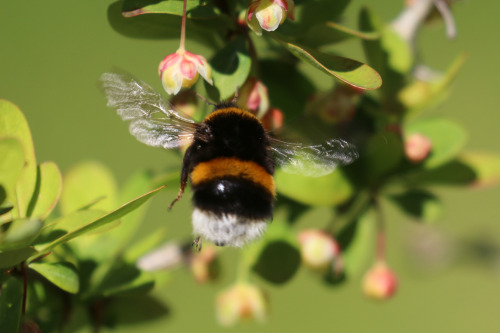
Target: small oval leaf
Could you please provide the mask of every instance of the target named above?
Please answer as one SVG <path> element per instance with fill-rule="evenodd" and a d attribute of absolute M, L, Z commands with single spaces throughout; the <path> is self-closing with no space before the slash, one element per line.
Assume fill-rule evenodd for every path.
<path fill-rule="evenodd" d="M 4 138 L 0 140 L 0 183 L 5 190 L 6 194 L 6 199 L 12 202 L 17 202 L 15 195 L 17 182 L 22 172 L 24 164 L 24 154 L 22 145 L 16 138 Z"/>
<path fill-rule="evenodd" d="M 33 240 L 37 236 L 43 225 L 42 221 L 38 219 L 19 219 L 11 222 L 9 228 L 1 240 L 0 245 L 1 250 L 17 248 L 29 246 Z"/>
<path fill-rule="evenodd" d="M 329 54 L 298 46 L 288 42 L 278 40 L 293 54 L 300 59 L 305 61 L 327 74 L 335 77 L 348 84 L 361 89 L 369 90 L 379 88 L 382 84 L 382 80 L 379 74 L 374 69 L 367 65 L 358 61 L 340 56 Z"/>
<path fill-rule="evenodd" d="M 354 187 L 345 176 L 343 170 L 339 168 L 329 175 L 318 177 L 310 177 L 287 173 L 279 169 L 276 171 L 275 178 L 278 192 L 299 202 L 313 206 L 334 205 L 340 204 L 350 198 L 354 192 Z"/>
<path fill-rule="evenodd" d="M 25 117 L 19 108 L 11 102 L 0 99 L 0 137 L 9 137 L 17 139 L 23 147 L 25 164 L 17 185 L 16 193 L 17 197 L 16 203 L 18 208 L 14 212 L 15 217 L 26 217 L 28 205 L 32 197 L 36 181 L 36 161 L 33 143 L 31 133 Z"/>
<path fill-rule="evenodd" d="M 251 66 L 251 59 L 249 55 L 245 40 L 244 38 L 238 38 L 229 43 L 213 57 L 210 61 L 214 86 L 213 88 L 207 84 L 205 86 L 212 100 L 221 101 L 226 99 L 233 95 L 237 87 L 241 87 L 249 75 Z M 214 88 L 217 88 L 218 96 L 216 93 Z"/>
<path fill-rule="evenodd" d="M 79 277 L 75 267 L 71 264 L 66 262 L 59 262 L 57 263 L 31 263 L 28 267 L 39 273 L 52 283 L 61 289 L 70 293 L 76 294 L 79 289 Z"/>
<path fill-rule="evenodd" d="M 59 199 L 62 189 L 62 176 L 58 167 L 54 162 L 43 162 L 38 169 L 37 185 L 35 188 L 35 194 L 30 205 L 28 212 L 28 216 L 32 216 L 44 220 L 51 212 L 57 203 Z"/>

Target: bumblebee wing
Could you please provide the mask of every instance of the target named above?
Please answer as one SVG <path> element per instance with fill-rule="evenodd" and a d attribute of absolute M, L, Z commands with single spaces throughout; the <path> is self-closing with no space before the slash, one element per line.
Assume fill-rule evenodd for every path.
<path fill-rule="evenodd" d="M 299 143 L 283 141 L 270 137 L 271 145 L 270 149 L 275 161 L 276 165 L 282 168 L 285 172 L 315 177 L 326 175 L 334 171 L 337 166 L 350 164 L 357 159 L 359 155 L 355 146 L 341 139 L 330 139 L 320 144 L 310 145 Z"/>
<path fill-rule="evenodd" d="M 114 73 L 104 73 L 100 79 L 107 98 L 107 105 L 117 110 L 118 115 L 125 121 L 130 121 L 129 131 L 133 135 L 141 142 L 154 147 L 162 147 L 166 149 L 179 147 L 184 142 L 189 142 L 199 125 L 189 118 L 172 109 L 171 105 L 165 100 L 150 86 L 144 82 L 135 79 L 127 75 Z"/>

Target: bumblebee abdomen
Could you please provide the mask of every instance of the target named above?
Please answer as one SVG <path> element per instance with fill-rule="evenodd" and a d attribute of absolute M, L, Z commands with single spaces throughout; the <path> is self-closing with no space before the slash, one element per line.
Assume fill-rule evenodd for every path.
<path fill-rule="evenodd" d="M 191 183 L 193 190 L 193 202 L 195 206 L 203 210 L 210 211 L 216 215 L 229 214 L 235 214 L 252 219 L 266 219 L 272 217 L 272 212 L 275 193 L 274 181 L 272 175 L 267 172 L 263 167 L 256 163 L 251 161 L 243 161 L 236 158 L 223 157 L 200 163 L 195 166 L 191 174 Z"/>

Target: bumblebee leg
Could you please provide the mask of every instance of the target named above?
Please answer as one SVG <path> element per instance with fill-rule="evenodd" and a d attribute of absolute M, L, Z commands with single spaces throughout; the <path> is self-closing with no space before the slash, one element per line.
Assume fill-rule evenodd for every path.
<path fill-rule="evenodd" d="M 187 184 L 181 184 L 181 186 L 180 188 L 177 196 L 171 203 L 168 207 L 168 210 L 171 210 L 175 203 L 181 199 L 183 195 L 185 186 Z"/>
<path fill-rule="evenodd" d="M 194 240 L 193 241 L 192 245 L 195 246 L 196 250 L 199 252 L 201 251 L 202 247 L 202 240 L 201 236 L 199 236 Z"/>
<path fill-rule="evenodd" d="M 183 195 L 185 187 L 186 187 L 188 179 L 188 170 L 186 166 L 184 165 L 181 172 L 181 179 L 180 188 L 177 197 L 173 200 L 171 204 L 169 205 L 168 210 L 171 210 L 175 203 L 181 199 Z"/>

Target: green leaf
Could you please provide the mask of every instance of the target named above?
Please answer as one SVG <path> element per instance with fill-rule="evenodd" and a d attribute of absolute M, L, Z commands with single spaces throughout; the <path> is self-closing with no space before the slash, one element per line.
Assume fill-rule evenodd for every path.
<path fill-rule="evenodd" d="M 411 187 L 429 185 L 469 185 L 474 183 L 478 178 L 478 176 L 473 168 L 459 159 L 455 159 L 435 168 L 429 169 L 418 168 L 417 170 L 413 170 L 403 175 L 402 180 L 406 186 Z"/>
<path fill-rule="evenodd" d="M 386 26 L 382 31 L 381 37 L 380 41 L 383 48 L 387 54 L 387 65 L 394 70 L 402 74 L 408 74 L 412 68 L 413 62 L 413 55 L 409 44 L 404 40 L 396 33 L 392 27 Z"/>
<path fill-rule="evenodd" d="M 74 238 L 87 233 L 105 225 L 118 219 L 133 211 L 138 208 L 146 202 L 160 190 L 165 187 L 160 187 L 141 196 L 121 206 L 117 209 L 99 218 L 92 222 L 87 224 L 60 237 L 48 244 L 40 247 L 39 250 L 40 252 L 47 253 L 55 247 L 68 241 Z"/>
<path fill-rule="evenodd" d="M 143 14 L 158 13 L 182 16 L 183 12 L 183 1 L 175 0 L 160 1 L 156 0 L 124 0 L 122 7 L 122 15 L 125 17 L 131 17 Z M 199 18 L 208 18 L 215 17 L 220 14 L 215 6 L 211 2 L 196 0 L 187 0 L 186 7 L 187 17 L 192 19 Z"/>
<path fill-rule="evenodd" d="M 327 74 L 335 77 L 348 84 L 358 88 L 367 90 L 379 88 L 382 84 L 382 80 L 379 74 L 374 69 L 367 65 L 355 60 L 335 55 L 325 53 L 302 47 L 277 39 L 284 46 L 293 54 L 300 59 L 307 62 Z"/>
<path fill-rule="evenodd" d="M 117 187 L 112 173 L 100 163 L 90 161 L 81 163 L 70 169 L 64 177 L 64 181 L 60 204 L 61 213 L 65 215 L 74 211 L 78 210 L 104 196 L 104 199 L 94 204 L 92 208 L 98 210 L 98 209 L 107 211 L 113 209 L 116 205 Z"/>
<path fill-rule="evenodd" d="M 20 332 L 20 327 L 22 315 L 23 284 L 18 278 L 11 277 L 1 286 L 0 299 L 0 327 L 2 328 L 2 332 Z"/>
<path fill-rule="evenodd" d="M 436 222 L 442 215 L 442 205 L 438 197 L 437 197 L 432 193 L 428 191 L 420 189 L 410 189 L 404 193 L 388 197 L 404 212 L 410 216 L 428 222 Z"/>
<path fill-rule="evenodd" d="M 466 140 L 466 132 L 461 126 L 450 120 L 442 118 L 429 118 L 413 122 L 404 126 L 404 136 L 407 137 L 413 134 L 419 133 L 424 135 L 431 141 L 432 145 L 431 153 L 428 157 L 422 164 L 425 168 L 433 168 L 441 165 L 453 159 L 460 151 L 465 144 Z"/>
<path fill-rule="evenodd" d="M 37 251 L 31 247 L 26 247 L 24 248 L 11 250 L 0 252 L 0 269 L 9 268 L 13 267 L 19 264 L 28 258 L 37 254 Z"/>
<path fill-rule="evenodd" d="M 11 222 L 10 221 L 9 228 L 1 240 L 0 245 L 0 250 L 3 250 L 16 248 L 25 247 L 31 244 L 31 243 L 37 236 L 43 225 L 42 221 L 38 219 L 18 219 Z"/>
<path fill-rule="evenodd" d="M 247 45 L 245 40 L 243 37 L 239 37 L 230 42 L 210 60 L 210 65 L 212 69 L 212 75 L 214 86 L 212 87 L 207 84 L 205 86 L 212 100 L 221 101 L 227 99 L 235 93 L 237 87 L 241 87 L 249 75 L 251 66 L 251 59 L 249 55 Z"/>
<path fill-rule="evenodd" d="M 59 169 L 55 163 L 51 162 L 44 162 L 38 166 L 37 184 L 36 182 L 35 192 L 28 210 L 28 216 L 32 216 L 43 220 L 51 213 L 58 201 L 62 190 L 62 176 Z"/>
<path fill-rule="evenodd" d="M 352 277 L 359 276 L 364 270 L 370 262 L 375 248 L 376 234 L 376 225 L 372 210 L 366 210 L 363 214 L 356 219 L 355 223 L 351 223 L 337 238 L 341 245 L 344 264 L 344 271 L 347 277 Z"/>
<path fill-rule="evenodd" d="M 475 177 L 474 181 L 470 183 L 475 186 L 488 186 L 498 184 L 500 181 L 500 156 L 496 154 L 488 153 L 466 152 L 459 157 L 459 161 L 460 161 L 475 171 Z"/>
<path fill-rule="evenodd" d="M 23 169 L 24 163 L 24 155 L 23 148 L 18 139 L 12 138 L 4 138 L 0 140 L 0 182 L 6 193 L 6 199 L 14 203 L 16 200 L 15 194 L 16 192 L 16 185 Z"/>
<path fill-rule="evenodd" d="M 13 211 L 16 217 L 26 217 L 26 213 L 28 205 L 32 197 L 36 181 L 36 162 L 34 148 L 30 131 L 26 119 L 17 106 L 8 101 L 0 99 L 0 137 L 8 137 L 17 139 L 21 143 L 24 154 L 24 158 L 25 164 L 17 185 L 16 193 L 17 199 L 16 201 L 17 209 Z"/>
<path fill-rule="evenodd" d="M 316 177 L 309 177 L 295 174 L 287 173 L 279 169 L 275 172 L 275 179 L 278 192 L 301 203 L 314 206 L 335 205 L 342 203 L 351 197 L 354 191 L 354 187 L 345 176 L 343 169 L 339 168 L 326 176 Z"/>
<path fill-rule="evenodd" d="M 264 279 L 275 284 L 282 284 L 290 280 L 295 274 L 300 266 L 301 258 L 298 249 L 287 242 L 283 240 L 276 240 L 267 243 L 261 252 L 257 261 L 252 268 L 254 272 Z"/>
<path fill-rule="evenodd" d="M 67 262 L 58 262 L 56 263 L 30 263 L 28 267 L 39 273 L 52 283 L 61 289 L 70 293 L 75 294 L 79 291 L 79 279 L 78 274 L 75 267 L 71 264 Z"/>

